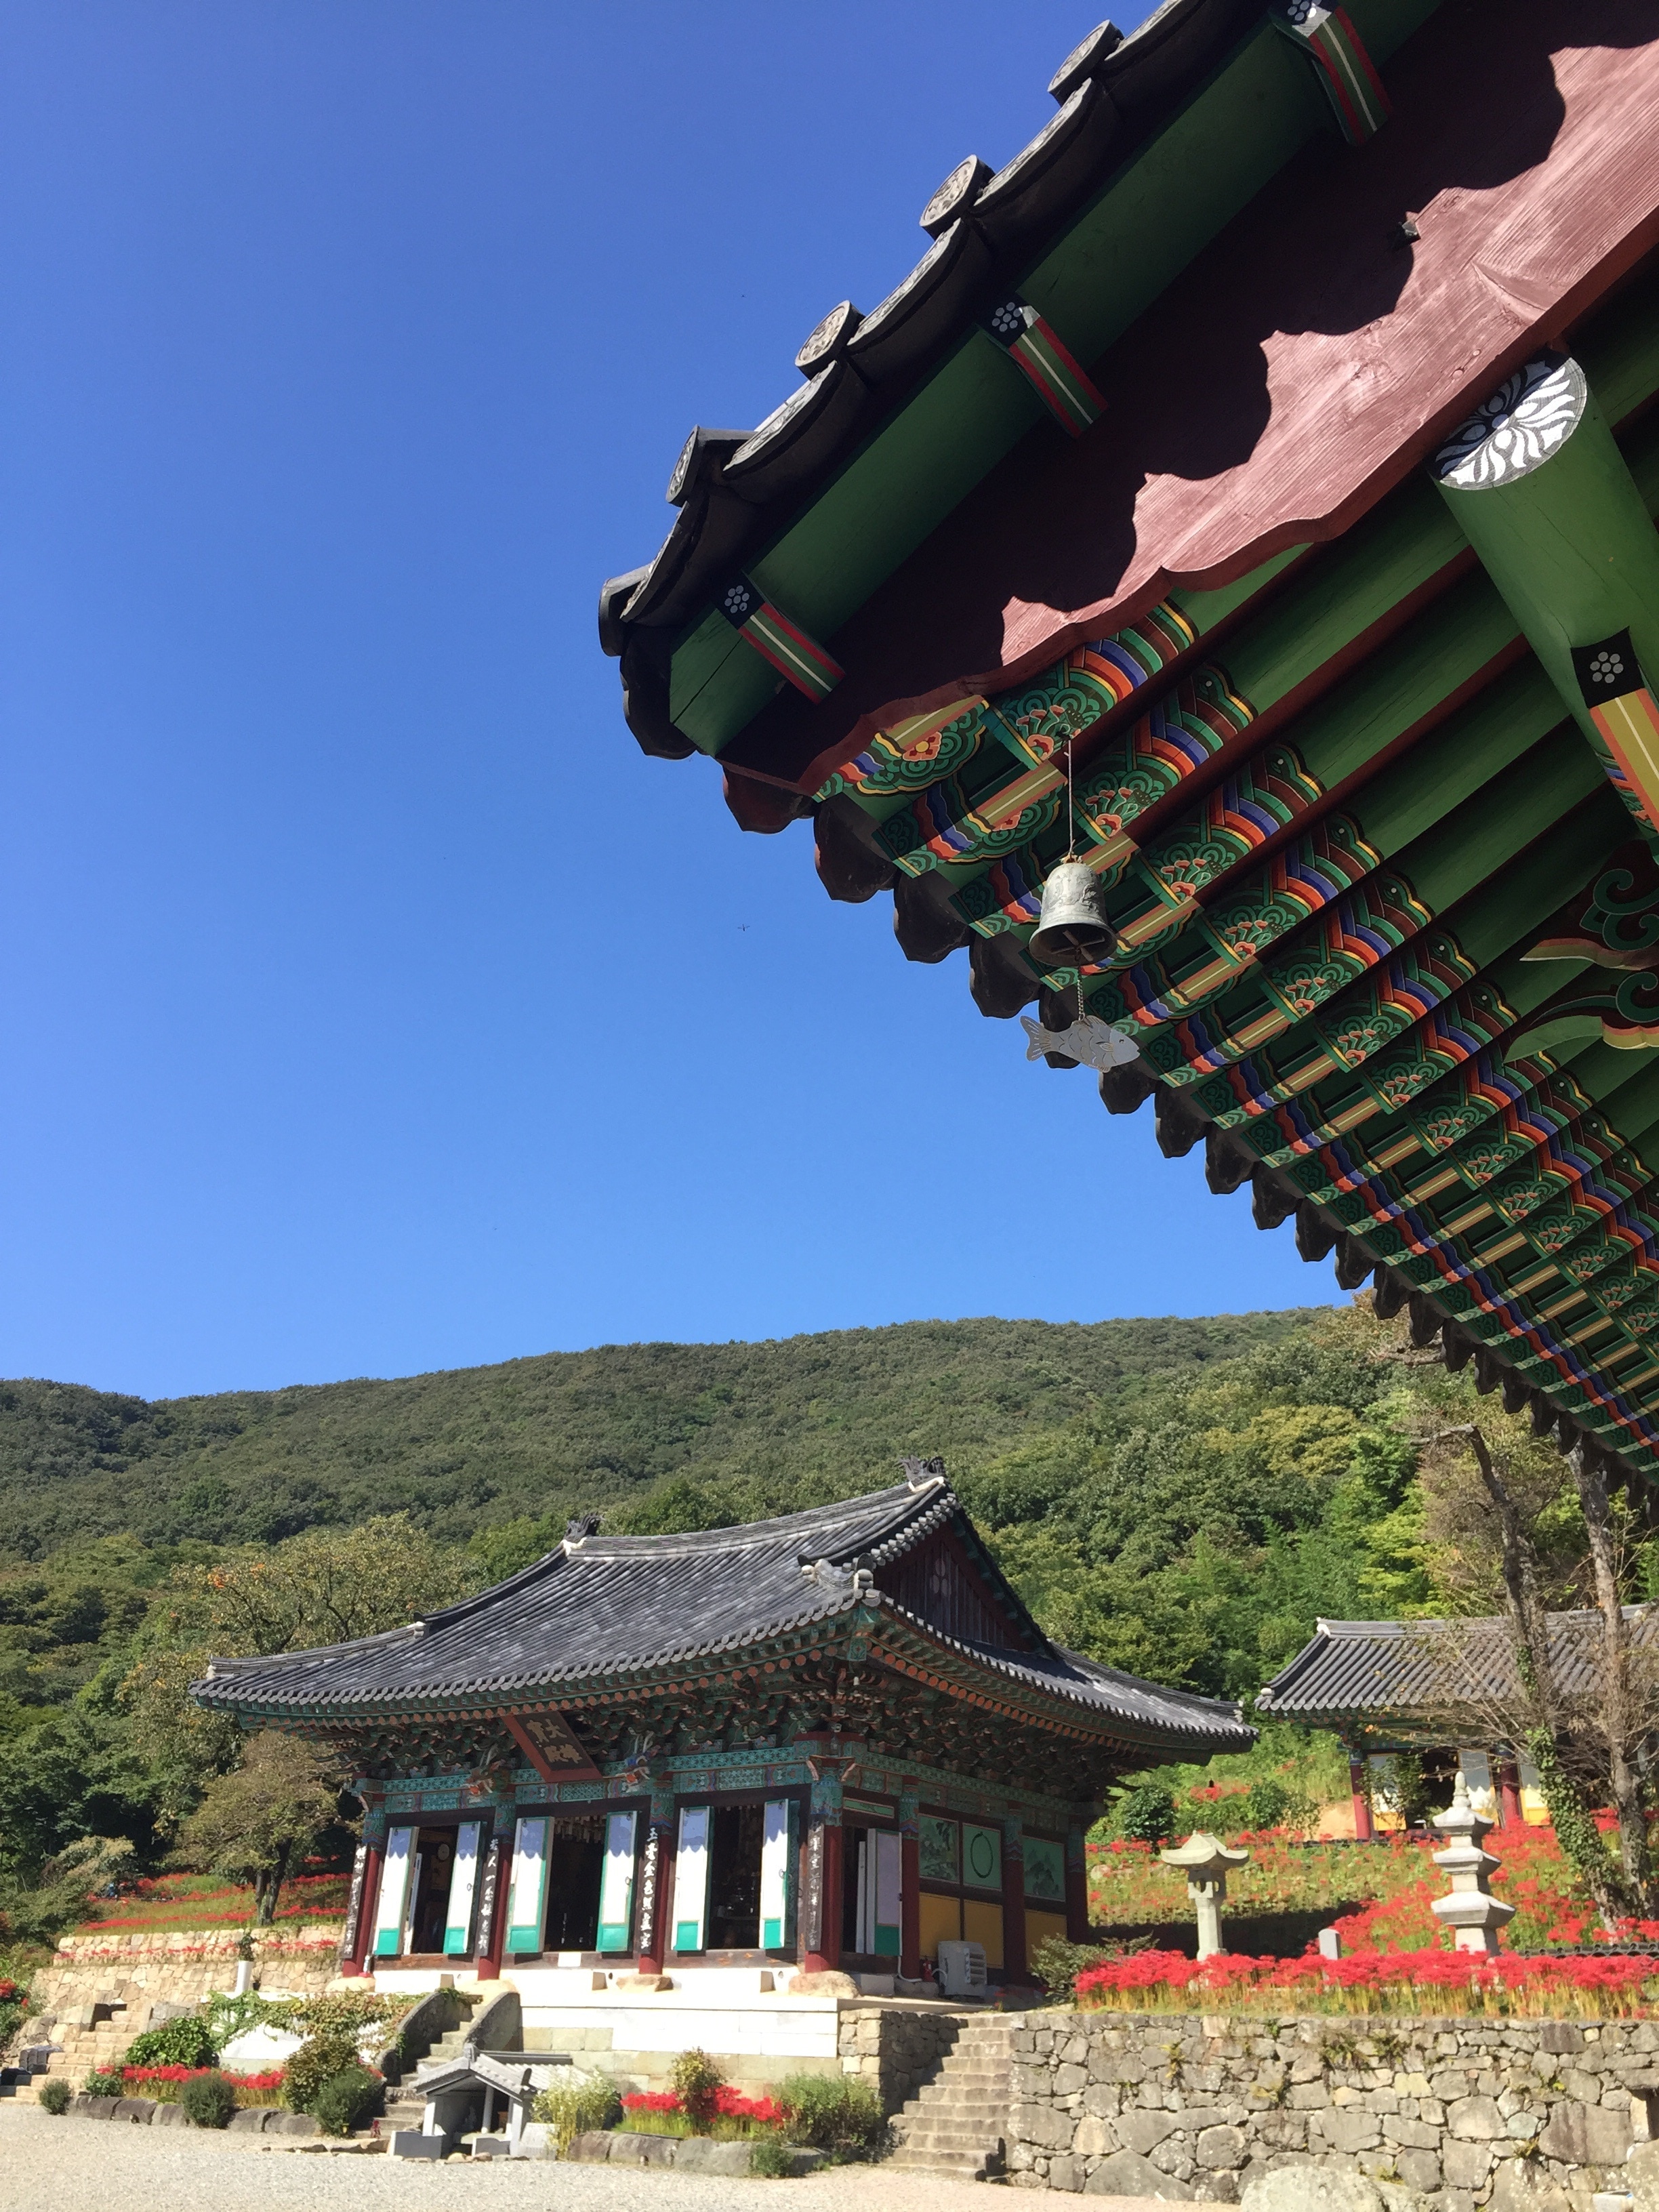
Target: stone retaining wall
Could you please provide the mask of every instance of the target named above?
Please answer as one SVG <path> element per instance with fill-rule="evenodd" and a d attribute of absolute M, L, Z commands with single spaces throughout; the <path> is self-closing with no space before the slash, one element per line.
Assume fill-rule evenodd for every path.
<path fill-rule="evenodd" d="M 52 1960 L 35 1975 L 31 1990 L 37 2008 L 67 2011 L 112 1995 L 191 2005 L 234 1984 L 240 1929 L 202 1930 L 161 1930 L 67 1936 L 58 1939 Z M 339 1925 L 318 1924 L 254 1931 L 255 1979 L 261 1987 L 307 1994 L 321 1990 L 337 1975 Z"/>
<path fill-rule="evenodd" d="M 1237 2015 L 1045 2013 L 1014 2027 L 1008 2166 L 1014 2185 L 1103 2194 L 1236 2200 L 1248 2179 L 1286 2165 L 1329 2165 L 1403 2185 L 1443 2212 L 1590 2212 L 1595 2191 L 1627 2187 L 1619 2172 L 1632 2145 L 1659 2131 L 1659 2025 L 1644 2021 L 1310 2017 L 1277 2022 Z"/>
<path fill-rule="evenodd" d="M 837 2042 L 843 2072 L 858 2075 L 878 2090 L 887 2114 L 894 2114 L 936 2073 L 957 2039 L 969 2014 L 931 2007 L 915 2009 L 873 2004 L 842 2009 L 838 2021 Z"/>

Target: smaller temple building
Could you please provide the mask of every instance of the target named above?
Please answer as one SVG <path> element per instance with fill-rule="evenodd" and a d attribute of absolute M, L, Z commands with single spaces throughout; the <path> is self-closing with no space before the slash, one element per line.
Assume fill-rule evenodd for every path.
<path fill-rule="evenodd" d="M 1404 1754 L 1418 1761 L 1434 1803 L 1444 1802 L 1461 1771 L 1477 1811 L 1501 1827 L 1546 1824 L 1549 1818 L 1536 1768 L 1501 1732 L 1501 1715 L 1516 1705 L 1513 1632 L 1504 1619 L 1358 1621 L 1319 1619 L 1313 1638 L 1257 1696 L 1256 1709 L 1266 1716 L 1334 1732 L 1348 1751 L 1355 1834 L 1361 1841 L 1404 1824 L 1396 1762 Z M 1556 1680 L 1570 1697 L 1582 1692 L 1593 1679 L 1602 1625 L 1599 1613 L 1581 1610 L 1547 1616 Z M 1649 1607 L 1626 1608 L 1634 1641 L 1651 1648 L 1659 1637 L 1659 1619 Z"/>
<path fill-rule="evenodd" d="M 215 1662 L 192 1694 L 251 1729 L 276 1726 L 337 1747 L 367 1809 L 342 1953 L 344 1971 L 395 1975 L 397 1987 L 434 1986 L 441 1972 L 517 1985 L 526 2013 L 657 1982 L 702 2000 L 785 1990 L 796 1975 L 842 1968 L 885 1995 L 956 1940 L 981 1945 L 992 1982 L 1024 1982 L 1032 1948 L 1048 1935 L 1086 1936 L 1085 1837 L 1110 1779 L 1128 1767 L 1248 1747 L 1255 1735 L 1233 1706 L 1139 1680 L 1052 1644 L 996 1567 L 937 1462 L 909 1461 L 896 1487 L 757 1524 L 669 1536 L 605 1536 L 584 1520 L 552 1553 L 498 1587 L 398 1629 L 337 1647 Z"/>

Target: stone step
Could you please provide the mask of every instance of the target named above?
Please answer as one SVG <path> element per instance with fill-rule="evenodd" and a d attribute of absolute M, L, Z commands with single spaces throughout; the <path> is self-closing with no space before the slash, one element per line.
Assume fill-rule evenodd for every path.
<path fill-rule="evenodd" d="M 1000 2161 L 983 2154 L 914 2151 L 902 2148 L 884 2162 L 888 2169 L 930 2172 L 980 2182 L 1000 2172 Z"/>
<path fill-rule="evenodd" d="M 959 2127 L 925 2128 L 905 2131 L 900 2138 L 900 2147 L 915 2150 L 971 2152 L 977 2155 L 998 2146 L 1003 2139 L 984 2128 L 964 2124 Z"/>

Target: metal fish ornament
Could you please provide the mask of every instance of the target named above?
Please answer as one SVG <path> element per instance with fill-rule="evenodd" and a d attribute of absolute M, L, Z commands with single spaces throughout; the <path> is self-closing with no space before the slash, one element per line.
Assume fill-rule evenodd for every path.
<path fill-rule="evenodd" d="M 1139 1056 L 1135 1041 L 1098 1018 L 1085 1014 L 1065 1030 L 1049 1030 L 1026 1015 L 1020 1018 L 1028 1037 L 1028 1060 L 1038 1060 L 1051 1053 L 1058 1053 L 1102 1072 L 1124 1066 Z"/>

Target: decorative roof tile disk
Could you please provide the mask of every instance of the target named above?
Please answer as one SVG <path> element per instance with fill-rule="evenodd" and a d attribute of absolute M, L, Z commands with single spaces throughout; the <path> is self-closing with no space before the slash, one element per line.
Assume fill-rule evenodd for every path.
<path fill-rule="evenodd" d="M 901 950 L 927 963 L 963 950 L 975 1003 L 1001 1019 L 1036 1005 L 1050 1067 L 1074 1067 L 1085 1040 L 1110 1111 L 1146 1103 L 1166 1154 L 1204 1145 L 1217 1192 L 1252 1185 L 1255 1216 L 1378 1300 L 1565 1445 L 1606 1454 L 1614 1480 L 1659 1475 L 1659 0 L 1168 0 L 1129 38 L 1100 26 L 1055 74 L 1049 123 L 1002 169 L 964 159 L 922 212 L 930 245 L 915 270 L 869 315 L 843 301 L 801 349 L 803 386 L 754 433 L 694 431 L 669 486 L 678 517 L 654 560 L 603 589 L 600 641 L 620 659 L 627 720 L 648 752 L 718 758 L 736 819 L 761 832 L 811 818 L 820 878 L 838 900 L 890 893 Z M 1097 880 L 1098 957 L 1040 958 L 1032 940 L 1053 871 L 1079 856 Z"/>

